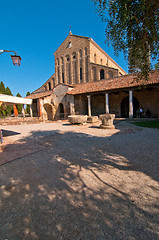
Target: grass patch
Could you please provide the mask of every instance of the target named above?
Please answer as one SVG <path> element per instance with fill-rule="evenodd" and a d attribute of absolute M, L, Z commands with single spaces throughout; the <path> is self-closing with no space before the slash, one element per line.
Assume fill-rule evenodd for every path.
<path fill-rule="evenodd" d="M 145 121 L 133 122 L 133 124 L 135 124 L 137 126 L 151 128 L 155 128 L 159 129 L 159 120 L 155 120 L 151 121 Z"/>

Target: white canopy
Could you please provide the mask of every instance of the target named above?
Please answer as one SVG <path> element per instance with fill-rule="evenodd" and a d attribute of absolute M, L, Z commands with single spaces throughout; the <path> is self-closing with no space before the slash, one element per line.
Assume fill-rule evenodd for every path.
<path fill-rule="evenodd" d="M 14 104 L 22 104 L 27 105 L 25 104 L 30 105 L 32 104 L 32 99 L 18 97 L 2 94 L 0 94 L 0 102 L 2 102 Z"/>

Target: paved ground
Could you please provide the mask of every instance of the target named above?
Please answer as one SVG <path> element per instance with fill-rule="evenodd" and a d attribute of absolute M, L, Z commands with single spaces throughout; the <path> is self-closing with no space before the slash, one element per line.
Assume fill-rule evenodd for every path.
<path fill-rule="evenodd" d="M 99 122 L 93 125 L 89 124 L 82 126 L 71 126 L 66 122 L 55 122 L 31 125 L 11 126 L 1 126 L 5 135 L 3 148 L 1 148 L 0 159 L 0 239 L 17 240 L 25 239 L 76 240 L 96 239 L 103 240 L 137 240 L 159 240 L 159 130 L 143 128 L 139 128 L 126 122 L 121 122 L 116 125 L 116 130 L 103 130 L 98 128 Z"/>

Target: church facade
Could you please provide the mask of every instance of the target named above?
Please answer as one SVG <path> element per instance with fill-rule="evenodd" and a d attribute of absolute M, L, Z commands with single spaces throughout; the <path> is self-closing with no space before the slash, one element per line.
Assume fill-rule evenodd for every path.
<path fill-rule="evenodd" d="M 157 70 L 152 72 L 150 77 L 150 81 L 143 84 L 133 81 L 134 75 L 129 75 L 96 43 L 91 38 L 74 35 L 70 32 L 69 35 L 54 53 L 55 63 L 55 73 L 38 89 L 33 92 L 29 97 L 33 99 L 33 112 L 35 116 L 37 115 L 44 120 L 50 120 L 67 118 L 68 115 L 73 114 L 78 114 L 97 115 L 105 113 L 114 113 L 118 117 L 136 117 L 136 111 L 141 106 L 144 110 L 145 116 L 149 114 L 153 117 L 159 117 L 159 79 Z"/>

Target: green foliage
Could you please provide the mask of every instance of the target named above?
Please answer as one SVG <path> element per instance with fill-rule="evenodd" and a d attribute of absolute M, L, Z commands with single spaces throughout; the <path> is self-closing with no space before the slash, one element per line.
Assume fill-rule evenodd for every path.
<path fill-rule="evenodd" d="M 29 96 L 31 93 L 28 91 L 26 95 L 27 96 Z"/>
<path fill-rule="evenodd" d="M 26 113 L 30 114 L 30 105 L 27 105 L 26 108 Z M 28 96 L 32 93 L 29 92 L 27 92 L 26 96 Z"/>
<path fill-rule="evenodd" d="M 5 93 L 5 86 L 3 82 L 1 80 L 0 85 L 0 93 L 3 94 Z"/>
<path fill-rule="evenodd" d="M 155 69 L 159 69 L 159 60 L 155 65 Z"/>
<path fill-rule="evenodd" d="M 6 87 L 5 90 L 4 94 L 13 96 L 10 89 L 8 88 L 10 87 Z"/>
<path fill-rule="evenodd" d="M 17 105 L 18 114 L 21 114 L 22 112 L 22 104 L 17 104 L 16 107 Z M 23 97 L 19 94 L 21 93 L 16 93 L 18 94 L 15 96 L 19 97 Z"/>
<path fill-rule="evenodd" d="M 129 64 L 129 72 L 139 72 L 139 76 L 147 80 L 151 68 L 149 59 L 151 54 L 151 58 L 156 59 L 158 54 L 159 30 L 159 0 L 92 0 L 95 4 L 100 16 L 102 20 L 106 22 L 106 27 L 105 31 L 108 42 L 111 42 L 116 54 L 117 54 L 121 51 L 123 51 L 128 60 Z"/>
<path fill-rule="evenodd" d="M 7 107 L 7 105 L 3 103 L 0 107 L 0 116 L 7 116 L 12 114 L 13 112 L 13 107 L 12 105 L 8 105 Z M 11 90 L 10 91 L 9 87 L 4 88 L 6 87 L 5 86 L 3 82 L 1 80 L 0 87 L 0 92 L 1 94 L 12 95 Z"/>

